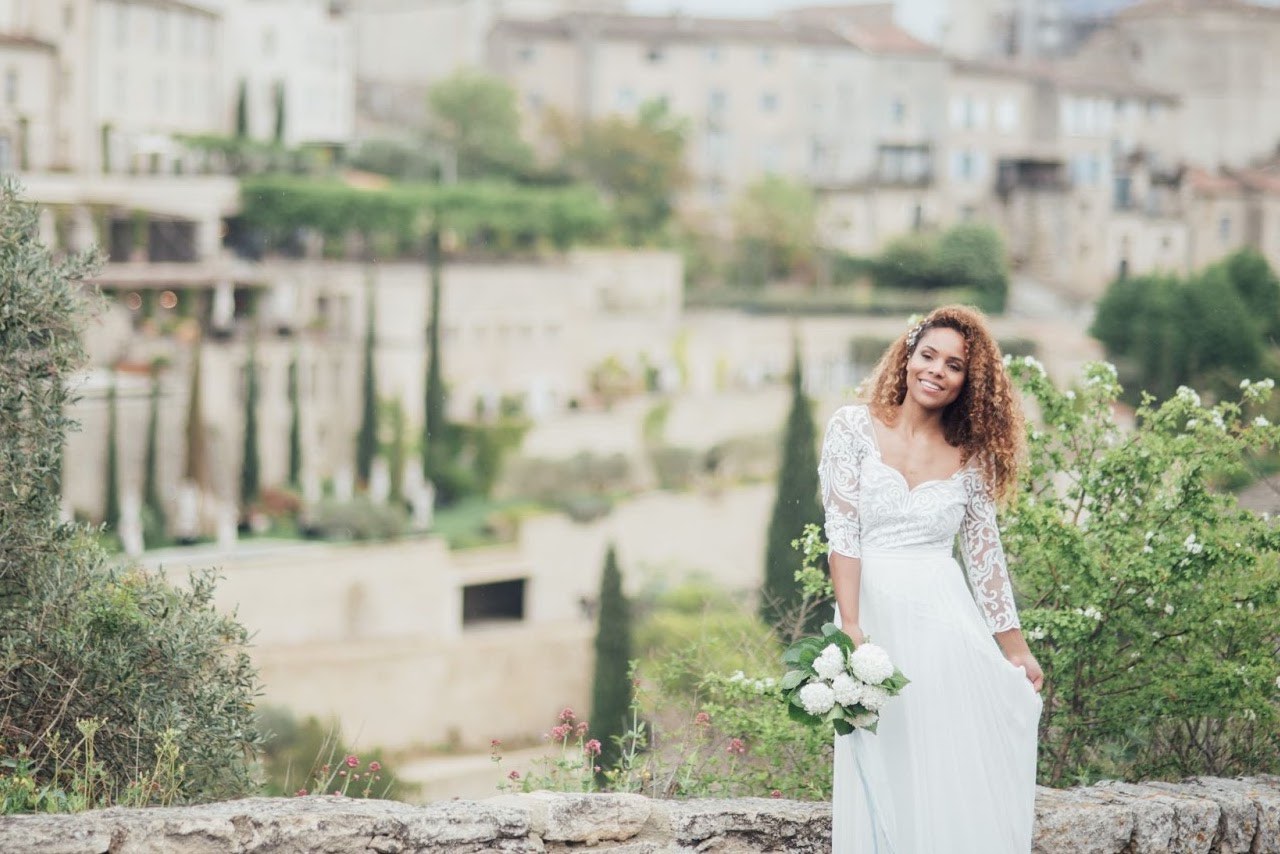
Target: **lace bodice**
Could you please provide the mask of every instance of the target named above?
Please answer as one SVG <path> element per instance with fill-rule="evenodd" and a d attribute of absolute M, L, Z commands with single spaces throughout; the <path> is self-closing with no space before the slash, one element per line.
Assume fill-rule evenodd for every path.
<path fill-rule="evenodd" d="M 980 469 L 971 461 L 949 478 L 925 481 L 910 489 L 903 475 L 882 460 L 866 405 L 856 404 L 840 408 L 828 423 L 819 466 L 826 534 L 832 551 L 859 559 L 864 549 L 951 549 L 958 532 L 971 592 L 992 633 L 1020 626 L 998 531 L 994 501 Z"/>

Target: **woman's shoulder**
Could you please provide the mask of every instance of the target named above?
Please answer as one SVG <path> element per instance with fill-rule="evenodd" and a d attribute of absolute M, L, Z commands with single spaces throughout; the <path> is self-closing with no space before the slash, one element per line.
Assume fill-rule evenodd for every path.
<path fill-rule="evenodd" d="M 851 424 L 860 424 L 866 422 L 869 417 L 869 407 L 865 402 L 857 401 L 839 407 L 830 418 L 832 423 L 841 422 Z"/>
<path fill-rule="evenodd" d="M 826 433 L 829 439 L 845 441 L 859 448 L 869 443 L 871 435 L 870 417 L 867 405 L 861 402 L 854 402 L 840 407 L 832 415 L 828 423 Z"/>

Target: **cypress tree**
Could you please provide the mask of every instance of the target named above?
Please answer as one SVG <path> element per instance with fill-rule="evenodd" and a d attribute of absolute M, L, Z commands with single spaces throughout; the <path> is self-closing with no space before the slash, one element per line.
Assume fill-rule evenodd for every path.
<path fill-rule="evenodd" d="M 235 119 L 235 135 L 237 139 L 243 140 L 248 137 L 248 104 L 247 83 L 242 79 L 238 83 Z"/>
<path fill-rule="evenodd" d="M 120 489 L 118 467 L 118 423 L 117 386 L 113 376 L 107 395 L 108 416 L 104 508 L 103 520 L 108 529 L 114 532 L 118 531 L 121 514 L 119 495 Z"/>
<path fill-rule="evenodd" d="M 290 410 L 288 480 L 289 486 L 294 489 L 299 488 L 302 468 L 301 423 L 299 380 L 299 358 L 296 352 L 288 367 L 288 393 Z"/>
<path fill-rule="evenodd" d="M 375 367 L 375 310 L 372 283 L 366 280 L 366 325 L 364 347 L 364 366 L 361 419 L 356 446 L 356 471 L 358 481 L 367 488 L 370 479 L 374 459 L 377 454 L 377 385 Z"/>
<path fill-rule="evenodd" d="M 286 126 L 286 97 L 284 81 L 277 81 L 274 92 L 275 98 L 275 110 L 274 141 L 277 146 L 284 146 Z"/>
<path fill-rule="evenodd" d="M 445 443 L 445 393 L 441 369 L 440 348 L 441 264 L 441 242 L 438 224 L 433 224 L 428 236 L 427 252 L 430 283 L 430 303 L 427 333 L 427 356 L 424 417 L 422 444 L 422 461 L 424 478 L 438 484 L 447 462 Z"/>
<path fill-rule="evenodd" d="M 151 378 L 150 401 L 144 474 L 144 487 L 143 502 L 149 517 L 148 521 L 152 530 L 147 533 L 162 535 L 166 527 L 166 518 L 158 480 L 158 428 L 160 401 L 160 383 L 158 365 L 153 365 Z"/>
<path fill-rule="evenodd" d="M 256 334 L 250 340 L 248 360 L 245 367 L 245 381 L 246 385 L 242 460 L 240 484 L 240 500 L 242 511 L 247 512 L 249 508 L 257 499 L 260 493 L 260 462 L 258 450 L 258 423 L 257 419 L 258 385 L 256 358 Z"/>
<path fill-rule="evenodd" d="M 769 625 L 778 627 L 795 616 L 803 597 L 794 575 L 800 564 L 800 556 L 791 544 L 809 523 L 821 524 L 823 517 L 818 495 L 819 485 L 817 472 L 816 433 L 809 401 L 802 387 L 803 370 L 798 348 L 794 352 L 791 374 L 792 404 L 784 430 L 777 495 L 767 535 L 764 581 L 760 605 L 761 616 Z"/>
<path fill-rule="evenodd" d="M 629 605 L 623 593 L 622 579 L 614 546 L 610 545 L 606 555 L 600 586 L 598 620 L 595 641 L 595 657 L 590 718 L 592 736 L 601 741 L 602 751 L 596 763 L 605 771 L 615 766 L 620 757 L 620 749 L 615 739 L 628 732 L 633 694 L 630 666 L 632 655 L 632 638 Z"/>
<path fill-rule="evenodd" d="M 186 441 L 186 452 L 184 462 L 184 479 L 203 489 L 208 485 L 208 466 L 204 436 L 202 393 L 202 343 L 197 339 L 193 346 L 192 366 L 190 375 L 185 435 Z"/>

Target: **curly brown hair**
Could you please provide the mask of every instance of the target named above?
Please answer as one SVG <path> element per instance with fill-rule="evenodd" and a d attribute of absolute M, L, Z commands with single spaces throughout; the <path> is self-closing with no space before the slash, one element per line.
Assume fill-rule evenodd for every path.
<path fill-rule="evenodd" d="M 893 424 L 906 395 L 907 364 L 921 337 L 930 329 L 949 328 L 959 333 L 965 341 L 967 358 L 966 380 L 957 399 L 947 406 L 942 415 L 944 435 L 950 445 L 961 448 L 966 462 L 976 457 L 993 495 L 1003 501 L 1012 497 L 1025 445 L 1025 423 L 1020 401 L 1005 370 L 1002 354 L 987 325 L 986 317 L 978 310 L 962 305 L 947 305 L 930 312 L 918 325 L 902 335 L 890 346 L 862 387 L 863 397 L 877 418 L 887 424 Z"/>

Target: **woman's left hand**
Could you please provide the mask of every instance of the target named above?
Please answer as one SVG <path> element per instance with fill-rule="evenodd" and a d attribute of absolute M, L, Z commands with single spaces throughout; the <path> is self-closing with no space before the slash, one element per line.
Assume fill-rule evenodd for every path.
<path fill-rule="evenodd" d="M 1016 666 L 1023 668 L 1027 678 L 1036 692 L 1040 692 L 1043 686 L 1044 676 L 1042 669 L 1035 657 L 1030 651 L 1011 654 L 1007 659 Z"/>

